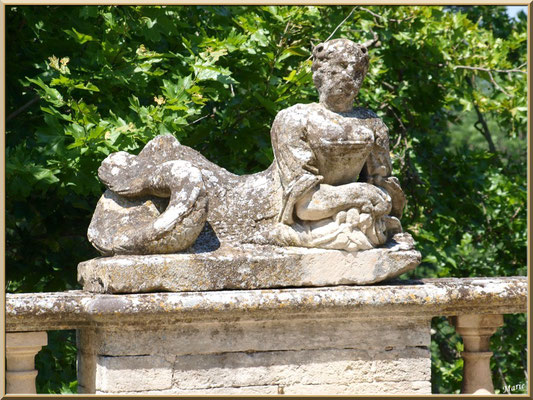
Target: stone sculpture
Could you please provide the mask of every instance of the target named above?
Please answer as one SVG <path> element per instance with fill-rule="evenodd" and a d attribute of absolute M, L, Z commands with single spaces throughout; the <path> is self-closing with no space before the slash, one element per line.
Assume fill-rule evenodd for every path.
<path fill-rule="evenodd" d="M 413 250 L 412 237 L 402 231 L 400 220 L 405 203 L 405 197 L 396 177 L 392 177 L 387 127 L 376 114 L 363 108 L 353 108 L 353 102 L 360 89 L 369 65 L 368 51 L 364 46 L 345 39 L 336 39 L 317 45 L 313 51 L 313 80 L 319 93 L 320 103 L 295 105 L 280 112 L 272 123 L 271 136 L 275 159 L 268 169 L 257 174 L 238 176 L 212 163 L 195 150 L 181 144 L 171 135 L 155 137 L 137 156 L 122 152 L 111 154 L 103 162 L 98 172 L 99 178 L 108 188 L 97 205 L 88 233 L 89 241 L 105 256 L 210 252 L 220 247 L 250 244 L 268 246 L 313 248 L 353 253 L 379 248 L 390 248 L 401 244 L 401 250 L 412 250 L 408 261 L 395 265 L 393 273 L 389 271 L 362 283 L 383 279 L 413 268 L 419 263 L 420 254 Z"/>

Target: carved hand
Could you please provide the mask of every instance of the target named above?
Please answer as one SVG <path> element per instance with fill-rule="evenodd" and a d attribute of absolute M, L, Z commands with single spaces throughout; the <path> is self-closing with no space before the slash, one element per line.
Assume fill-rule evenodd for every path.
<path fill-rule="evenodd" d="M 399 181 L 396 177 L 390 176 L 385 178 L 380 175 L 373 175 L 368 178 L 368 183 L 370 183 L 385 190 L 390 196 L 392 200 L 392 208 L 389 215 L 399 218 L 401 218 L 406 201 L 403 191 L 400 186 Z"/>

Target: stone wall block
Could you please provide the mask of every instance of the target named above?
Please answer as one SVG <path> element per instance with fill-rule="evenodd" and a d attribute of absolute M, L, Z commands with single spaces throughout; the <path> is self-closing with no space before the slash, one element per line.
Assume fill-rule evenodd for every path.
<path fill-rule="evenodd" d="M 236 387 L 256 385 L 292 385 L 296 383 L 304 385 L 330 384 L 339 385 L 350 385 L 356 383 L 378 381 L 423 380 L 430 380 L 430 365 L 428 349 L 410 349 L 412 357 L 403 355 L 404 350 L 392 352 L 372 352 L 348 349 L 327 349 L 307 351 L 278 351 L 254 353 L 226 353 L 218 355 L 196 355 L 178 357 L 175 366 L 174 383 L 177 389 L 194 389 L 220 387 Z M 399 358 L 392 362 L 391 358 Z"/>
<path fill-rule="evenodd" d="M 304 385 L 300 384 L 290 385 L 282 387 L 280 391 L 287 395 L 411 395 L 426 395 L 431 393 L 431 383 L 427 381 L 417 381 L 395 382 L 383 382 L 355 383 L 347 385 L 335 384 L 314 384 Z"/>
<path fill-rule="evenodd" d="M 96 387 L 95 385 L 96 381 L 97 349 L 99 343 L 97 334 L 95 329 L 80 329 L 76 331 L 76 339 L 78 352 L 77 357 L 77 369 L 78 389 L 78 393 L 85 394 L 95 393 Z"/>
<path fill-rule="evenodd" d="M 388 320 L 389 329 L 383 330 L 383 321 L 367 321 L 344 319 L 331 319 L 327 320 L 281 320 L 222 323 L 199 323 L 177 324 L 171 327 L 165 327 L 140 331 L 127 330 L 98 331 L 99 354 L 113 356 L 148 354 L 159 354 L 164 355 L 170 352 L 175 355 L 222 353 L 241 351 L 306 350 L 329 348 L 380 349 L 385 342 L 390 347 L 421 346 L 429 346 L 430 339 L 427 334 L 429 327 L 429 320 L 407 322 L 396 320 Z"/>
<path fill-rule="evenodd" d="M 192 322 L 154 327 L 139 321 L 143 329 L 110 329 L 100 328 L 81 330 L 78 336 L 80 393 L 121 394 L 231 394 L 240 395 L 296 393 L 300 388 L 304 393 L 316 391 L 327 393 L 350 394 L 359 393 L 358 387 L 362 384 L 362 393 L 370 393 L 382 384 L 430 381 L 429 322 L 427 318 L 401 319 L 392 317 L 384 318 L 337 318 L 333 314 L 331 318 L 279 319 L 249 320 L 229 322 Z M 422 393 L 425 389 L 416 390 L 410 387 L 409 393 Z"/>
<path fill-rule="evenodd" d="M 170 389 L 172 385 L 172 373 L 173 375 L 172 363 L 162 357 L 158 356 L 144 355 L 146 356 L 116 357 L 99 356 L 97 360 L 96 373 L 96 391 L 111 393 L 118 393 L 128 391 L 146 391 Z"/>
<path fill-rule="evenodd" d="M 280 387 L 276 385 L 270 386 L 254 386 L 232 387 L 213 388 L 193 390 L 195 389 L 177 389 L 154 391 L 143 391 L 142 396 L 157 395 L 192 395 L 197 396 L 220 395 L 273 395 L 280 394 Z M 131 392 L 121 392 L 120 395 L 139 395 L 139 392 L 129 391 Z M 109 393 L 100 391 L 96 394 L 111 394 Z"/>
<path fill-rule="evenodd" d="M 431 356 L 429 348 L 407 348 L 400 351 L 387 351 L 379 355 L 374 362 L 375 370 L 373 377 L 376 382 L 397 382 L 420 381 L 430 381 L 431 377 Z"/>
<path fill-rule="evenodd" d="M 236 387 L 258 385 L 282 385 L 300 381 L 305 384 L 359 381 L 371 381 L 370 371 L 365 368 L 369 361 L 368 353 L 355 350 L 317 350 L 315 351 L 302 351 L 238 353 L 226 353 L 218 355 L 206 355 L 184 356 L 178 358 L 176 363 L 174 379 L 176 387 L 180 389 L 193 389 L 219 387 Z"/>

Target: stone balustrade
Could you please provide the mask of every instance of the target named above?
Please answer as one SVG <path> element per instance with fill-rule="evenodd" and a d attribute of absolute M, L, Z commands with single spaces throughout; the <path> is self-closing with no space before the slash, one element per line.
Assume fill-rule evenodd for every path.
<path fill-rule="evenodd" d="M 78 330 L 78 379 L 81 391 L 88 393 L 150 393 L 154 394 L 279 393 L 317 394 L 322 393 L 369 394 L 382 387 L 385 394 L 396 393 L 428 394 L 430 390 L 430 321 L 433 316 L 448 316 L 465 342 L 463 393 L 493 393 L 489 364 L 491 354 L 488 347 L 490 337 L 503 322 L 502 314 L 527 312 L 527 277 L 456 278 L 395 281 L 373 286 L 338 286 L 334 287 L 175 293 L 113 294 L 96 294 L 80 291 L 45 293 L 7 294 L 6 299 L 7 393 L 35 392 L 33 357 L 46 342 L 46 330 L 73 329 Z M 287 368 L 315 379 L 311 385 L 302 375 L 292 382 L 281 381 L 280 374 L 287 375 Z M 371 370 L 364 376 L 356 376 L 361 359 Z M 246 372 L 236 382 L 227 364 Z M 143 387 L 142 374 L 147 376 L 159 386 Z M 325 376 L 328 368 L 339 368 L 338 376 Z M 216 367 L 218 376 L 210 376 L 208 370 Z M 18 376 L 26 376 L 24 385 L 17 383 Z M 305 364 L 306 357 L 314 357 L 313 363 Z M 399 381 L 392 376 L 406 375 Z M 228 382 L 217 384 L 217 377 Z"/>
<path fill-rule="evenodd" d="M 36 393 L 35 381 L 38 371 L 34 369 L 34 359 L 36 354 L 41 350 L 42 346 L 47 345 L 47 336 L 46 332 L 19 332 L 15 333 L 6 333 L 6 359 L 7 363 L 6 380 L 6 393 Z"/>

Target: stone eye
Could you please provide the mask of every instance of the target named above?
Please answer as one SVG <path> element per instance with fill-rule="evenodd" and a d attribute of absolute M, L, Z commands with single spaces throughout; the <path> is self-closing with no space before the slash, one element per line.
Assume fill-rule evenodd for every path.
<path fill-rule="evenodd" d="M 316 46 L 313 52 L 313 54 L 314 58 L 319 60 L 324 58 L 325 54 L 323 53 L 324 49 L 324 45 L 322 44 L 320 44 Z"/>

